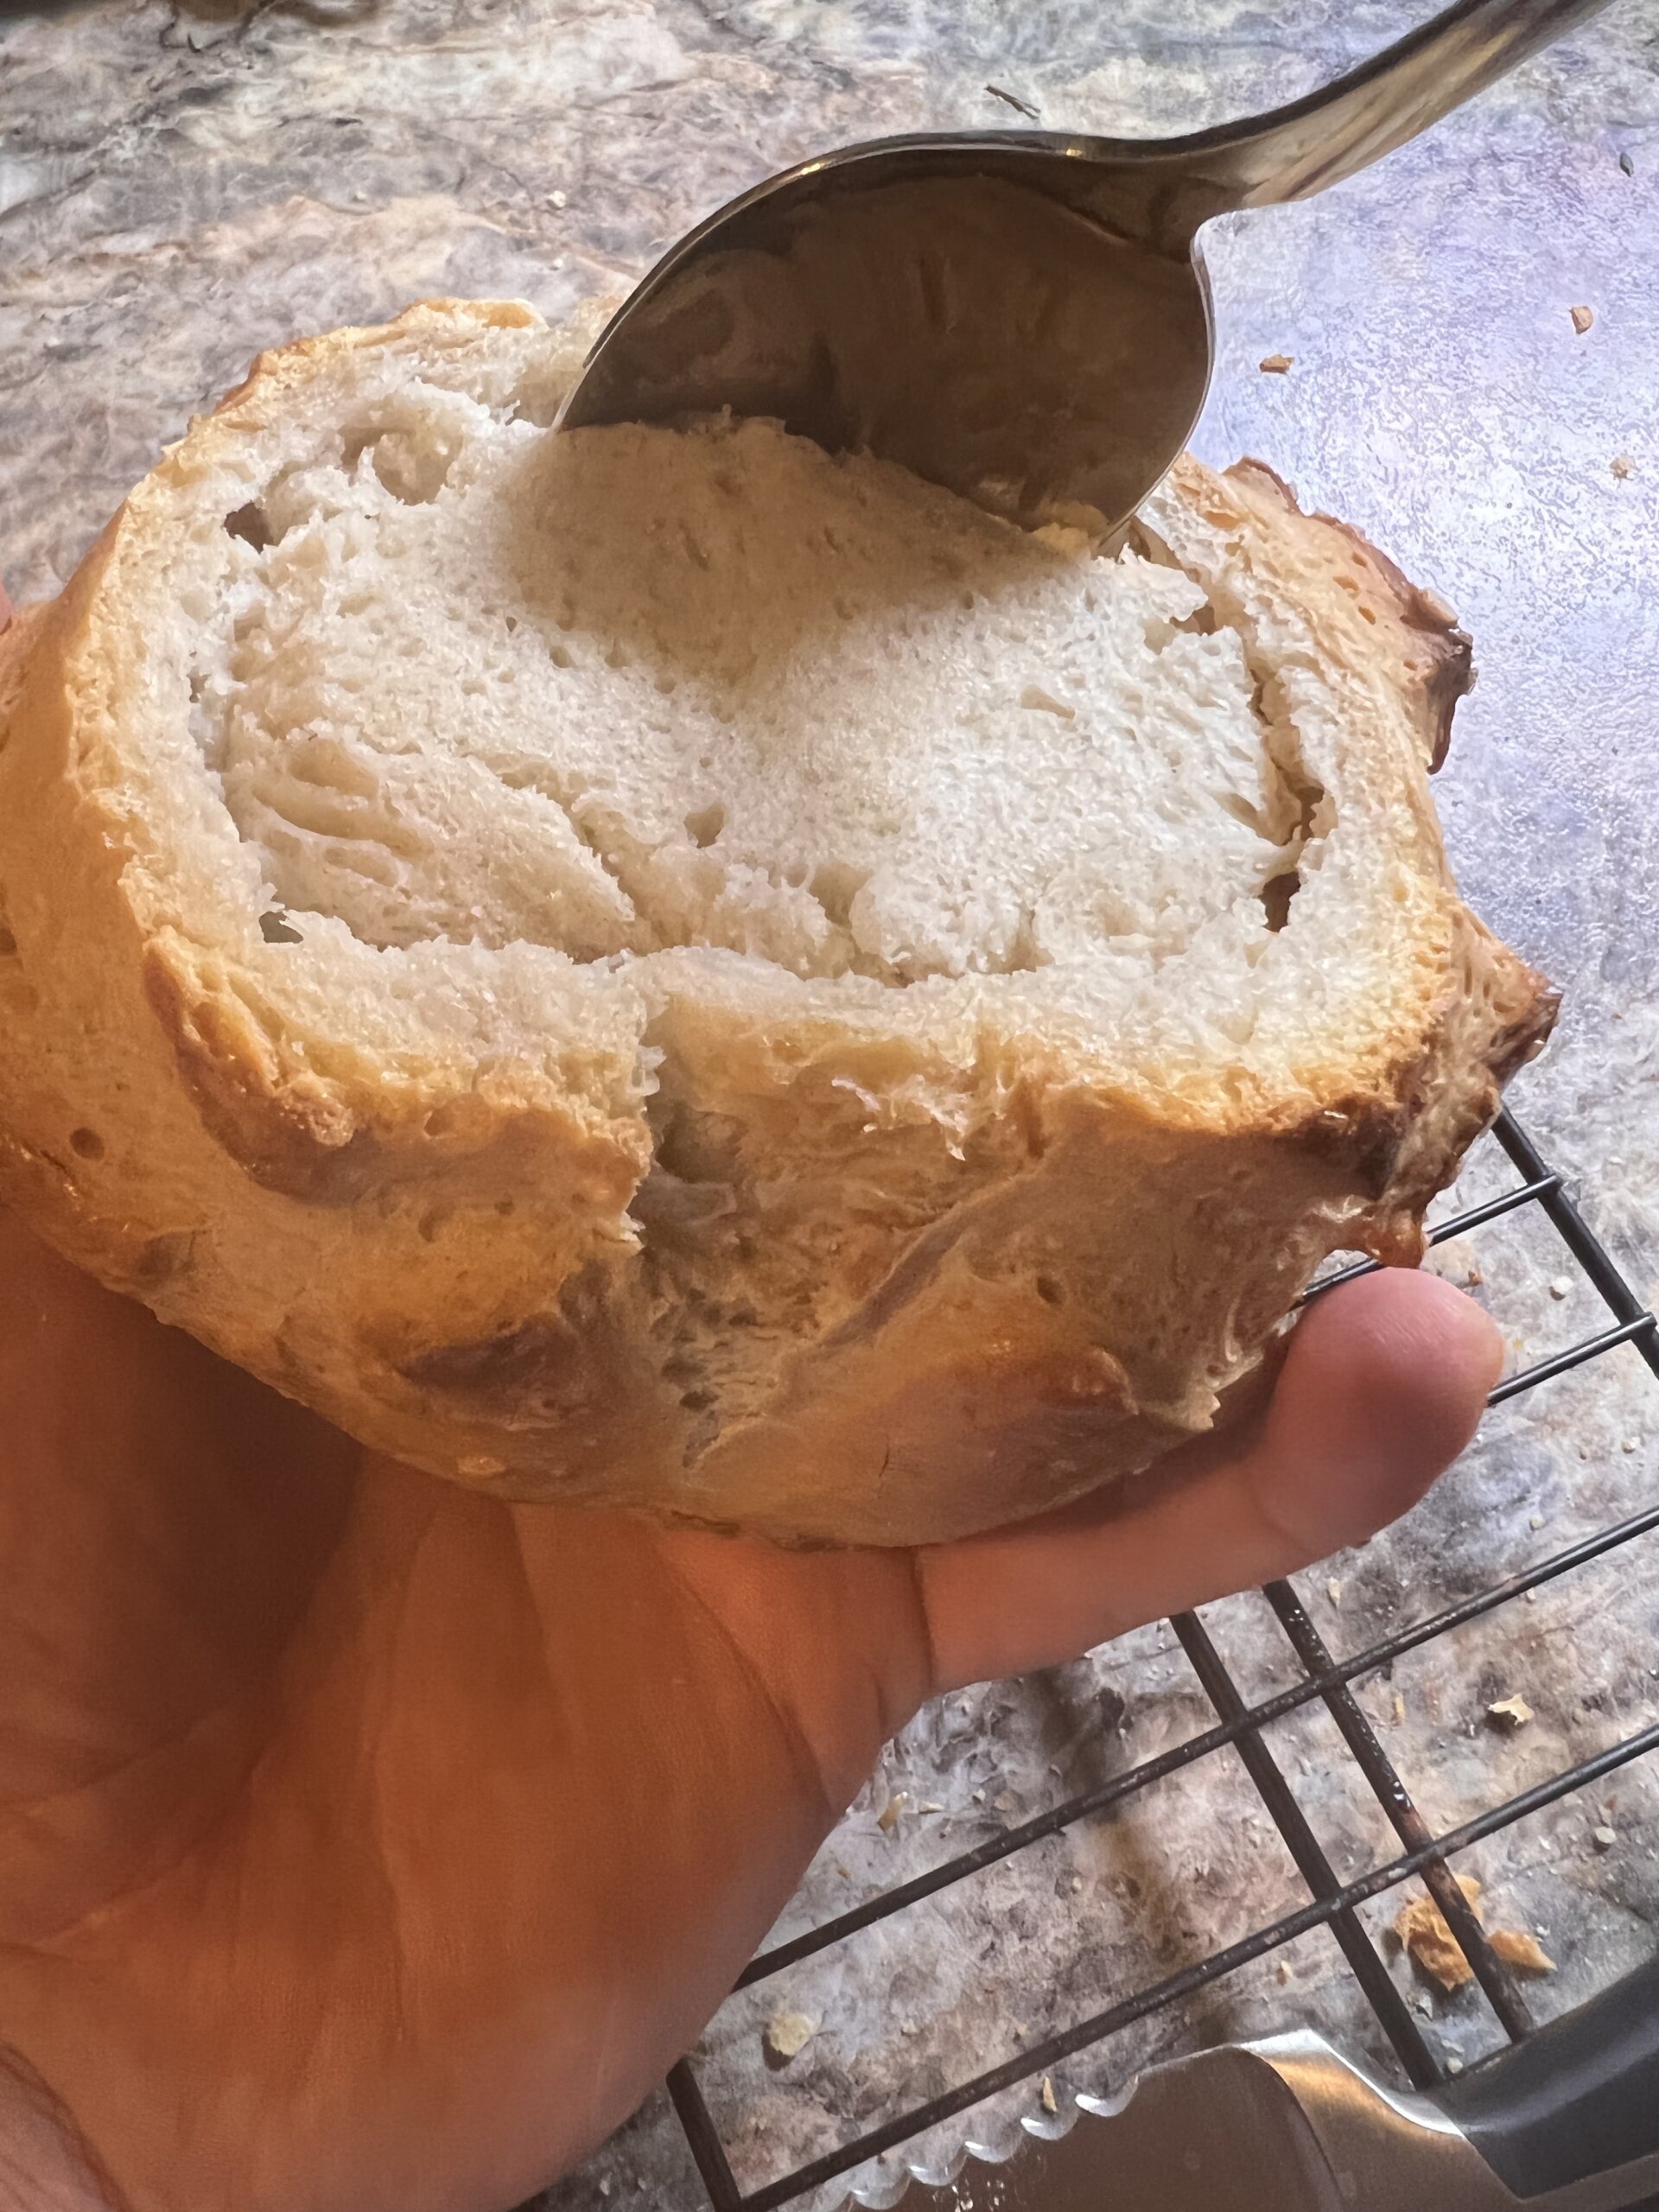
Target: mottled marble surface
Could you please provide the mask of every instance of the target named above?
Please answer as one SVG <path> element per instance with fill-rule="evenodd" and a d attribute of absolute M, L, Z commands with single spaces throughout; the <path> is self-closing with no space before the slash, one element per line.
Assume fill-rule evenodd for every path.
<path fill-rule="evenodd" d="M 1396 0 L 571 0 L 108 1 L 0 13 L 0 567 L 21 597 L 53 591 L 155 450 L 266 344 L 441 292 L 519 294 L 550 313 L 639 272 L 689 221 L 769 170 L 829 144 L 890 131 L 1013 120 L 988 84 L 1036 105 L 1047 124 L 1124 132 L 1191 127 L 1299 92 L 1421 17 Z M 1439 796 L 1457 869 L 1477 906 L 1565 987 L 1561 1031 L 1514 1100 L 1649 1300 L 1659 1294 L 1659 22 L 1645 0 L 1618 0 L 1605 16 L 1421 142 L 1320 200 L 1216 227 L 1209 251 L 1222 331 L 1221 373 L 1197 442 L 1212 460 L 1255 451 L 1451 598 L 1476 636 L 1482 683 L 1463 710 Z M 1224 1757 L 725 2008 L 699 2062 L 741 2180 L 753 2186 L 1286 1906 L 1299 1891 L 1236 1767 Z M 1659 1715 L 1659 1539 L 1484 1619 L 1362 1691 L 1432 1821 L 1446 1827 Z M 984 1688 L 923 1715 L 825 1849 L 785 1924 L 804 1927 L 1204 1725 L 1203 1699 L 1166 1631 L 1150 1629 L 1049 1678 Z M 1304 1582 L 1323 1630 L 1346 1650 L 1651 1501 L 1659 1484 L 1659 1389 L 1629 1349 L 1504 1408 L 1435 1497 L 1390 1535 Z M 1500 1919 L 1541 1929 L 1560 1971 L 1531 1992 L 1541 2017 L 1579 1999 L 1652 1944 L 1659 1910 L 1659 1781 L 1649 1763 L 1471 1853 Z M 1357 2052 L 1379 2053 L 1328 1940 L 1313 1936 L 1189 2010 L 1091 2054 L 1058 2084 L 1062 2101 L 1192 2040 L 1313 2023 Z M 1532 1211 L 1441 1248 L 1439 1263 L 1491 1304 L 1522 1365 L 1598 1325 L 1598 1313 Z M 1321 1718 L 1306 1713 L 1274 1729 L 1271 1741 L 1340 1873 L 1391 1854 L 1394 1845 Z M 565 2212 L 632 2201 L 690 2212 L 703 2198 L 661 2100 L 548 2202 Z M 1251 1690 L 1289 1680 L 1288 1656 L 1258 1599 L 1212 1608 L 1211 1627 Z M 1465 2062 L 1497 2037 L 1479 1996 L 1438 1997 L 1395 1961 L 1432 2040 Z M 915 2151 L 937 2172 L 964 2134 L 999 2149 L 1041 2114 L 1029 2089 Z M 788 2068 L 761 2064 L 760 2028 L 779 2003 L 817 2016 L 820 2032 Z M 1537 1719 L 1508 1738 L 1485 1725 L 1486 1703 L 1519 1689 Z M 1490 1146 L 1471 1160 L 1465 1194 L 1500 1187 L 1508 1173 Z M 902 2161 L 860 2179 L 867 2202 L 890 2200 Z"/>

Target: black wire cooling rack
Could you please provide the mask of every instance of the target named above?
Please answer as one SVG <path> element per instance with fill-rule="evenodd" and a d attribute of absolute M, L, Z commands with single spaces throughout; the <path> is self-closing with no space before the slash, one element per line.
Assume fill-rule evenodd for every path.
<path fill-rule="evenodd" d="M 999 2092 L 1033 2077 L 1317 1928 L 1329 1928 L 1411 2083 L 1426 2088 L 1445 2075 L 1357 1914 L 1362 1904 L 1414 1875 L 1421 1876 L 1511 2042 L 1531 2028 L 1527 2005 L 1448 1867 L 1450 1857 L 1659 1747 L 1659 1723 L 1647 1727 L 1446 1833 L 1433 1834 L 1353 1693 L 1356 1680 L 1659 1526 L 1658 1503 L 1491 1587 L 1408 1626 L 1346 1659 L 1333 1658 L 1289 1580 L 1269 1582 L 1263 1592 L 1303 1669 L 1296 1684 L 1254 1704 L 1245 1700 L 1202 1623 L 1190 1611 L 1170 1623 L 1217 1718 L 1196 1736 L 756 1956 L 735 1985 L 746 1989 L 1229 1746 L 1234 1746 L 1310 1893 L 1309 1903 L 938 2095 L 749 2192 L 741 2190 L 689 2060 L 674 2068 L 667 2086 L 715 2212 L 771 2212 Z M 1528 1205 L 1540 1208 L 1610 1313 L 1610 1325 L 1500 1382 L 1491 1395 L 1495 1405 L 1630 1343 L 1659 1380 L 1659 1330 L 1554 1171 L 1507 1112 L 1494 1135 L 1522 1179 L 1519 1185 L 1439 1225 L 1436 1243 Z M 1316 1700 L 1322 1701 L 1403 1847 L 1396 1857 L 1348 1883 L 1339 1881 L 1262 1734 L 1268 1724 Z M 1363 1261 L 1319 1281 L 1311 1296 L 1371 1268 Z"/>

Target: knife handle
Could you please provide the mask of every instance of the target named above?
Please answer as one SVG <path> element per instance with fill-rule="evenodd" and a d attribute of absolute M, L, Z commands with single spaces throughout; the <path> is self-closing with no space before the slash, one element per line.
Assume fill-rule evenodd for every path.
<path fill-rule="evenodd" d="M 1433 2101 L 1457 2124 L 1511 2192 L 1524 2199 L 1588 2178 L 1659 2152 L 1659 1953 L 1592 2000 L 1431 2093 Z"/>

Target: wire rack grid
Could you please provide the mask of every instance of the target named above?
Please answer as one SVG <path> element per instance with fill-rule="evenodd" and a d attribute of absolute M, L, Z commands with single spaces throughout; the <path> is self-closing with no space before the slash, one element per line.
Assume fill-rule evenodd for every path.
<path fill-rule="evenodd" d="M 1439 1835 L 1431 1831 L 1353 1692 L 1358 1678 L 1659 1527 L 1657 1503 L 1340 1660 L 1332 1655 L 1290 1580 L 1270 1582 L 1262 1591 L 1299 1662 L 1300 1679 L 1272 1696 L 1249 1702 L 1198 1615 L 1184 1612 L 1169 1623 L 1216 1714 L 1214 1724 L 1168 1749 L 755 1956 L 734 1986 L 747 1989 L 1228 1747 L 1235 1749 L 1308 1891 L 1307 1903 L 1079 2021 L 753 2190 L 741 2190 L 690 2060 L 673 2069 L 667 2087 L 714 2212 L 773 2212 L 1014 2084 L 1045 2075 L 1061 2063 L 1316 1929 L 1328 1929 L 1411 2083 L 1427 2088 L 1446 2075 L 1358 1914 L 1362 1904 L 1414 1876 L 1421 1877 L 1510 2042 L 1524 2038 L 1532 2025 L 1525 1999 L 1491 1943 L 1447 1864 L 1459 1853 L 1659 1747 L 1659 1723 L 1649 1726 Z M 1493 1133 L 1521 1179 L 1515 1187 L 1438 1225 L 1431 1240 L 1438 1243 L 1524 1206 L 1539 1208 L 1607 1310 L 1609 1325 L 1498 1382 L 1489 1402 L 1499 1404 L 1629 1343 L 1659 1381 L 1659 1325 L 1582 1216 L 1558 1173 L 1507 1111 Z M 1320 1700 L 1402 1846 L 1398 1854 L 1350 1881 L 1340 1881 L 1262 1735 L 1272 1721 Z M 1376 1264 L 1360 1261 L 1316 1282 L 1313 1297 Z"/>

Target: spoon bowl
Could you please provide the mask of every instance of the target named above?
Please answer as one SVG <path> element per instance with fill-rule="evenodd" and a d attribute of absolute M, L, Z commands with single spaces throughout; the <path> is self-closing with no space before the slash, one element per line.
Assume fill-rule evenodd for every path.
<path fill-rule="evenodd" d="M 1605 0 L 1461 0 L 1417 32 L 1309 99 L 1252 120 L 1168 141 L 1123 141 L 1036 131 L 911 137 L 851 146 L 779 174 L 729 203 L 687 235 L 656 265 L 602 333 L 559 417 L 562 427 L 677 420 L 721 410 L 773 418 L 831 450 L 870 450 L 1027 526 L 1075 524 L 1107 537 L 1125 524 L 1185 443 L 1203 407 L 1214 361 L 1214 322 L 1198 232 L 1217 213 L 1308 196 L 1381 157 L 1601 6 Z"/>
<path fill-rule="evenodd" d="M 1052 167 L 1065 141 L 910 138 L 868 144 L 793 170 L 721 212 L 656 269 L 601 341 L 563 419 L 569 424 L 631 419 L 665 421 L 720 410 L 775 418 L 831 450 L 868 449 L 1027 524 L 1130 514 L 1185 441 L 1202 408 L 1214 354 L 1209 292 L 1197 251 L 1161 251 L 1106 214 L 1100 169 L 1068 169 L 1061 179 L 1093 188 L 1088 208 L 1055 190 Z"/>

